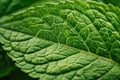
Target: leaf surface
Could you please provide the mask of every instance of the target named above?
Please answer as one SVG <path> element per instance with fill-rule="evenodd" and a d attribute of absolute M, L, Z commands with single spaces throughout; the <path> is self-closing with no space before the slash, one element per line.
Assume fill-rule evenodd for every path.
<path fill-rule="evenodd" d="M 40 6 L 44 6 L 44 5 L 49 3 L 50 4 L 54 4 L 59 2 L 59 0 L 0 0 L 0 24 L 1 24 L 12 16 L 16 13 L 20 11 L 21 10 L 23 10 L 30 7 L 38 5 Z M 6 51 L 3 50 L 1 44 L 0 46 L 0 69 L 1 67 L 0 72 L 1 73 L 0 77 L 2 77 L 9 74 L 12 69 L 10 69 L 14 66 L 12 65 L 11 67 L 10 63 L 11 65 L 11 60 L 9 61 L 10 60 L 6 58 L 8 58 L 6 54 Z M 63 1 L 67 1 L 65 0 L 60 0 Z"/>
<path fill-rule="evenodd" d="M 115 6 L 120 7 L 120 0 L 92 0 L 94 1 L 103 2 L 107 4 L 113 4 Z M 88 0 L 88 1 L 89 1 L 90 0 Z"/>
<path fill-rule="evenodd" d="M 107 5 L 100 3 L 100 4 L 92 2 L 91 2 L 72 1 L 74 2 L 59 3 L 61 4 L 56 5 L 50 4 L 52 5 L 47 5 L 43 7 L 34 7 L 21 13 L 16 15 L 12 18 L 5 22 L 7 23 L 0 26 L 0 40 L 3 45 L 4 43 L 4 49 L 9 52 L 8 53 L 9 57 L 10 57 L 15 61 L 17 66 L 23 71 L 29 74 L 29 76 L 33 77 L 34 78 L 38 78 L 41 80 L 119 80 L 120 78 L 120 64 L 119 66 L 120 60 L 120 26 L 119 28 L 120 23 L 119 18 L 120 20 L 120 10 L 111 5 Z"/>
<path fill-rule="evenodd" d="M 1 7 L 0 12 L 0 17 L 4 16 L 8 15 L 6 16 L 11 15 L 11 13 L 19 12 L 21 10 L 31 7 L 39 5 L 39 6 L 43 6 L 47 4 L 55 4 L 60 2 L 64 2 L 68 0 L 66 0 L 0 0 L 0 9 Z M 69 1 L 73 1 L 71 0 L 69 0 Z"/>

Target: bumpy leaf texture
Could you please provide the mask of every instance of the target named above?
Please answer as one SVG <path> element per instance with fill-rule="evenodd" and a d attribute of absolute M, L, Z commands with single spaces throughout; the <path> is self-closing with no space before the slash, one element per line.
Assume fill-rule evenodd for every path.
<path fill-rule="evenodd" d="M 59 2 L 60 1 L 67 1 L 65 0 L 0 0 L 0 23 L 4 22 L 5 21 L 10 18 L 13 14 L 14 13 L 19 11 L 20 10 L 26 9 L 30 7 L 31 5 L 31 7 L 34 6 L 39 5 L 40 6 L 44 6 L 44 5 L 49 3 L 50 4 L 54 4 Z M 13 64 L 11 67 L 11 60 L 9 59 L 8 58 L 6 54 L 6 51 L 3 50 L 1 44 L 0 45 L 0 77 L 4 77 L 4 76 L 9 74 L 12 70 Z"/>
<path fill-rule="evenodd" d="M 13 16 L 15 13 L 20 12 L 25 9 L 27 9 L 31 7 L 38 6 L 43 6 L 47 4 L 58 4 L 60 2 L 64 2 L 67 0 L 0 0 L 0 23 L 2 23 L 8 19 L 9 19 L 9 17 Z M 68 1 L 73 1 L 71 0 L 70 0 Z"/>
<path fill-rule="evenodd" d="M 16 65 L 23 71 L 33 78 L 37 78 L 41 80 L 119 80 L 120 78 L 120 64 L 119 66 L 120 60 L 120 26 L 119 28 L 120 23 L 119 18 L 120 20 L 120 9 L 117 8 L 111 5 L 107 5 L 102 3 L 89 2 L 73 1 L 72 2 L 66 1 L 68 2 L 58 4 L 58 5 L 50 4 L 43 7 L 34 7 L 30 9 L 16 15 L 15 15 L 7 21 L 6 20 L 5 24 L 0 25 L 0 42 L 5 45 L 2 47 L 8 52 L 8 56 L 12 58 L 15 62 Z"/>

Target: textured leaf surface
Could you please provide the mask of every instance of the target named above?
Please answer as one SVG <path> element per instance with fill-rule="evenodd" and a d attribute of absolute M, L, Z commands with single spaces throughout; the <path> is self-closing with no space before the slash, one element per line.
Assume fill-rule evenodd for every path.
<path fill-rule="evenodd" d="M 10 14 L 17 12 L 18 10 L 22 10 L 22 9 L 38 5 L 41 6 L 45 6 L 43 5 L 50 3 L 48 4 L 53 4 L 54 2 L 54 4 L 59 2 L 60 1 L 67 1 L 65 0 L 0 0 L 0 23 L 4 22 L 5 20 L 9 19 L 9 17 L 13 16 Z M 0 75 L 1 73 L 0 77 L 2 77 L 6 75 L 9 75 L 7 74 L 11 72 L 9 71 L 12 71 L 11 67 L 13 67 L 13 65 L 11 66 L 10 67 L 11 61 L 12 60 L 8 61 L 10 60 L 6 58 L 8 58 L 6 54 L 6 51 L 3 50 L 0 44 Z"/>
<path fill-rule="evenodd" d="M 58 4 L 60 2 L 64 2 L 67 0 L 0 0 L 0 23 L 4 22 L 5 21 L 10 17 L 16 13 L 24 10 L 31 7 L 39 5 L 39 6 L 43 6 L 47 4 Z M 68 0 L 70 1 L 72 0 Z"/>
<path fill-rule="evenodd" d="M 8 51 L 8 55 L 15 61 L 17 66 L 23 71 L 29 74 L 29 76 L 33 77 L 34 78 L 40 78 L 40 80 L 119 80 L 120 78 L 120 64 L 119 66 L 120 60 L 120 29 L 119 25 L 120 25 L 119 17 L 120 11 L 119 9 L 112 6 L 108 6 L 104 4 L 100 4 L 89 2 L 84 2 L 76 1 L 74 2 L 70 2 L 62 3 L 58 5 L 47 5 L 44 7 L 35 7 L 26 11 L 15 16 L 11 19 L 6 22 L 6 24 L 0 26 L 0 40 L 3 45 L 4 43 L 4 49 Z"/>

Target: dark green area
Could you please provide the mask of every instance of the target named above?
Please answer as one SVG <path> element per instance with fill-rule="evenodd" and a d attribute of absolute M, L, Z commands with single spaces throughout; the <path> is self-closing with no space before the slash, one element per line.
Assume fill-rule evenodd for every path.
<path fill-rule="evenodd" d="M 0 0 L 0 17 L 4 15 L 7 15 L 11 13 L 19 10 L 23 8 L 27 7 L 36 2 L 40 0 Z"/>
<path fill-rule="evenodd" d="M 13 71 L 11 71 L 9 75 L 6 76 L 1 78 L 0 80 L 37 80 L 39 79 L 35 79 L 30 77 L 25 73 L 21 71 L 21 70 L 16 67 L 15 67 Z"/>
<path fill-rule="evenodd" d="M 5 52 L 1 46 L 1 43 L 0 45 L 0 78 L 5 76 L 9 74 L 14 68 L 14 64 L 11 59 L 7 56 L 6 51 Z"/>
<path fill-rule="evenodd" d="M 117 7 L 120 7 L 120 0 L 93 0 L 96 1 L 103 2 L 107 4 L 112 4 Z"/>

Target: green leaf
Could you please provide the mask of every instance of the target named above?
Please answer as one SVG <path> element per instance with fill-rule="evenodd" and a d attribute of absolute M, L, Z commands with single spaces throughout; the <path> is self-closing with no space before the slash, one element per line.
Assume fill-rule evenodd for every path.
<path fill-rule="evenodd" d="M 38 0 L 0 0 L 0 8 L 1 6 L 0 12 L 0 16 L 11 13 L 15 11 L 29 6 L 37 1 L 40 1 Z"/>
<path fill-rule="evenodd" d="M 43 6 L 47 4 L 55 4 L 60 2 L 64 2 L 68 0 L 0 0 L 0 9 L 1 7 L 0 12 L 0 17 L 6 15 L 8 15 L 15 12 L 19 10 L 23 10 L 25 7 L 25 9 L 33 6 L 40 5 L 38 6 Z"/>
<path fill-rule="evenodd" d="M 59 0 L 0 0 L 0 23 L 4 22 L 6 20 L 10 18 L 8 17 L 10 17 L 14 14 L 12 13 L 19 12 L 18 10 L 22 10 L 30 7 L 31 5 L 31 7 L 34 6 L 39 5 L 40 6 L 44 6 L 44 5 L 49 3 L 50 5 L 50 3 L 53 4 L 54 2 L 54 4 L 59 2 Z M 12 65 L 13 66 L 9 65 L 11 64 L 11 59 L 10 62 L 6 54 L 6 51 L 3 50 L 0 44 L 0 77 L 4 77 L 4 76 L 9 74 L 12 70 L 11 68 L 14 66 Z M 63 1 L 65 0 L 61 0 Z"/>
<path fill-rule="evenodd" d="M 114 4 L 112 5 L 116 6 L 120 7 L 120 0 L 104 0 L 104 2 L 108 4 L 109 3 Z"/>
<path fill-rule="evenodd" d="M 12 58 L 15 62 L 16 65 L 23 71 L 33 78 L 38 78 L 41 80 L 119 80 L 120 78 L 120 64 L 119 66 L 120 60 L 120 26 L 119 28 L 120 23 L 119 18 L 120 20 L 120 9 L 110 5 L 106 5 L 101 3 L 89 2 L 73 1 L 71 2 L 61 3 L 57 5 L 52 5 L 54 4 L 43 6 L 45 7 L 34 7 L 30 9 L 16 15 L 9 19 L 6 23 L 1 25 L 0 28 L 0 40 L 2 44 L 4 44 L 3 48 L 8 52 L 8 56 Z"/>
<path fill-rule="evenodd" d="M 11 60 L 11 58 L 10 60 L 6 54 L 6 52 L 2 49 L 1 45 L 2 46 L 0 43 L 1 47 L 0 45 L 0 78 L 5 76 L 9 74 L 13 69 L 14 67 L 13 66 L 14 64 Z"/>
<path fill-rule="evenodd" d="M 107 4 L 111 4 L 115 6 L 120 7 L 120 0 L 85 0 L 87 1 L 93 1 L 102 2 Z M 83 1 L 84 1 L 84 0 L 83 0 Z"/>
<path fill-rule="evenodd" d="M 34 6 L 38 6 L 36 5 L 41 6 L 43 6 L 47 4 L 58 4 L 60 2 L 64 2 L 67 0 L 0 0 L 0 9 L 1 7 L 0 12 L 0 23 L 4 22 L 5 20 L 9 19 L 9 17 L 13 16 L 15 12 L 16 13 L 20 11 L 22 11 L 26 9 L 30 8 Z M 72 0 L 68 0 L 70 1 Z"/>

